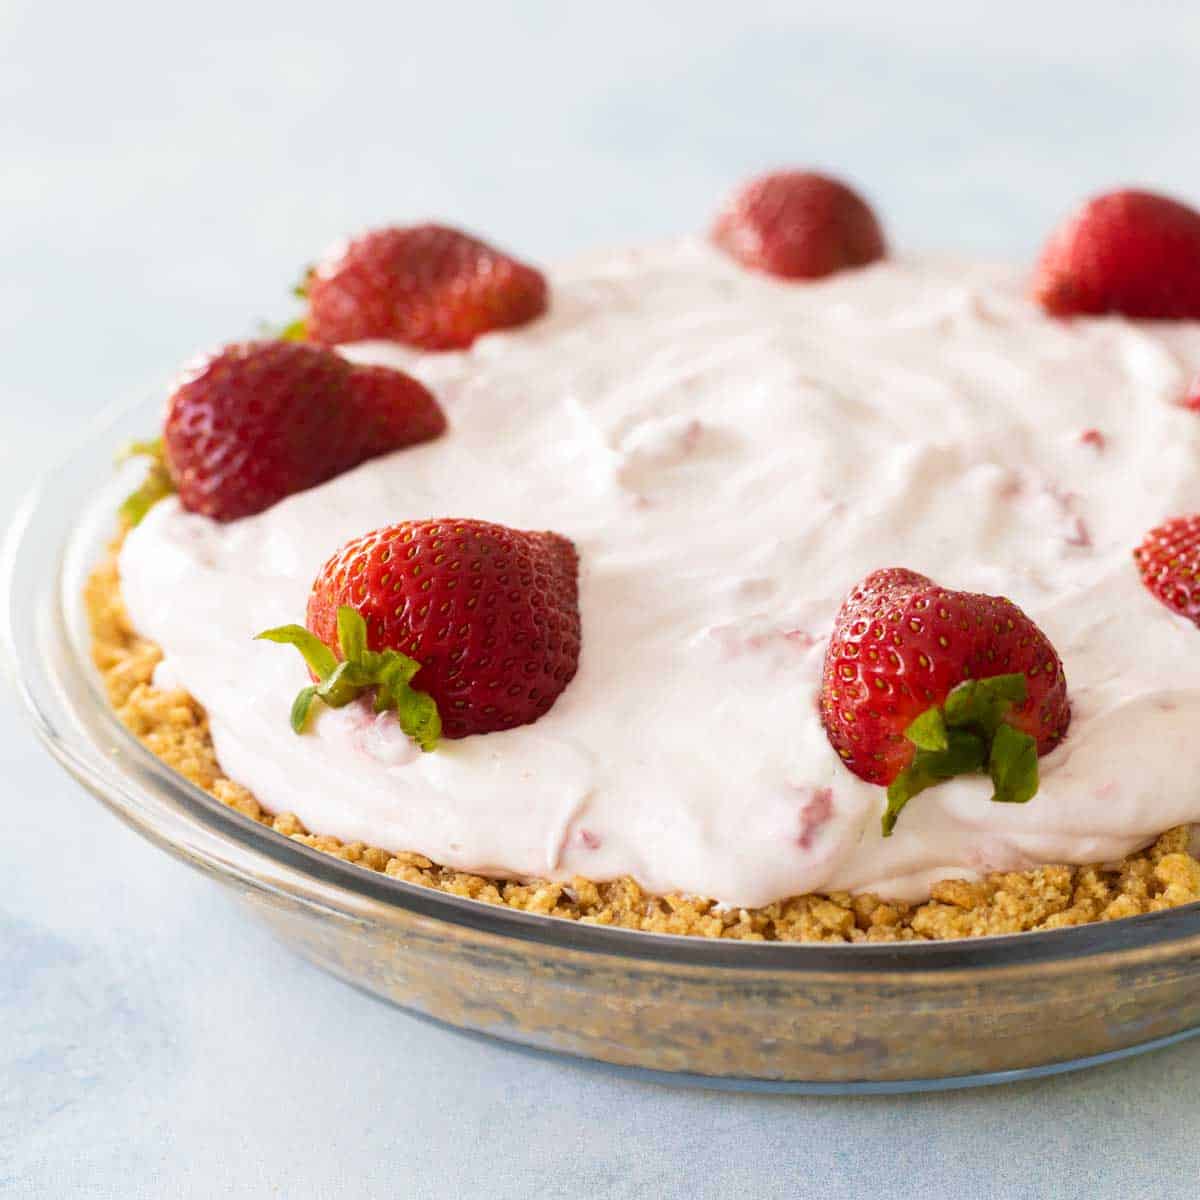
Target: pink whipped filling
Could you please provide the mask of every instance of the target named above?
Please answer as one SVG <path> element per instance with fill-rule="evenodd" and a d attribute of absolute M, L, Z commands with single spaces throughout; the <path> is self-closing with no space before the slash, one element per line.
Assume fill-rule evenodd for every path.
<path fill-rule="evenodd" d="M 294 810 L 311 829 L 392 849 L 416 850 L 453 867 L 503 875 L 606 878 L 630 873 L 653 891 L 683 891 L 746 907 L 813 890 L 865 890 L 915 900 L 937 879 L 1044 862 L 1113 860 L 1175 824 L 1200 818 L 1200 630 L 1173 616 L 1140 586 L 1129 551 L 1163 517 L 1200 508 L 1200 417 L 1178 403 L 1200 365 L 1200 325 L 1049 319 L 1025 300 L 1022 272 L 1005 266 L 904 257 L 813 284 L 786 284 L 744 271 L 695 240 L 613 255 L 554 272 L 549 316 L 461 353 L 423 355 L 380 343 L 345 348 L 356 360 L 404 366 L 438 393 L 452 425 L 443 439 L 375 461 L 246 521 L 220 526 L 163 502 L 128 540 L 120 567 L 134 625 L 166 649 L 163 679 L 188 689 L 207 707 L 221 764 L 269 808 Z M 260 629 L 303 618 L 307 591 L 320 564 L 346 539 L 398 519 L 463 515 L 567 534 L 580 548 L 584 650 L 578 678 L 536 725 L 417 752 L 394 723 L 361 707 L 320 714 L 310 735 L 293 735 L 286 714 L 305 673 L 298 656 L 251 640 Z M 825 640 L 844 592 L 868 571 L 906 565 L 950 587 L 1009 595 L 1047 632 L 1063 658 L 1075 712 L 1067 743 L 1042 761 L 1041 792 L 1026 806 L 993 805 L 984 779 L 958 779 L 916 797 L 887 841 L 879 835 L 883 792 L 848 774 L 826 741 L 815 704 Z"/>

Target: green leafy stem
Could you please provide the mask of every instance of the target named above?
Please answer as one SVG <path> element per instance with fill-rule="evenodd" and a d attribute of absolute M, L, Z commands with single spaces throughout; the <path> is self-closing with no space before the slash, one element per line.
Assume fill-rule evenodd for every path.
<path fill-rule="evenodd" d="M 134 457 L 145 457 L 149 459 L 149 468 L 142 484 L 123 501 L 118 513 L 128 526 L 135 528 L 158 501 L 175 492 L 176 488 L 167 465 L 163 439 L 161 437 L 147 441 L 135 441 L 126 446 L 117 457 L 118 465 Z"/>
<path fill-rule="evenodd" d="M 933 706 L 914 719 L 904 732 L 917 749 L 912 762 L 887 788 L 887 806 L 882 819 L 883 836 L 890 836 L 906 803 L 923 790 L 952 777 L 979 772 L 989 775 L 993 784 L 993 802 L 1025 803 L 1036 794 L 1039 784 L 1037 740 L 1004 721 L 1012 706 L 1024 703 L 1028 695 L 1025 675 L 1018 673 L 966 681 L 950 691 L 943 706 Z"/>
<path fill-rule="evenodd" d="M 302 315 L 281 326 L 273 321 L 259 321 L 259 337 L 290 342 L 307 341 L 308 323 L 306 317 Z M 293 296 L 307 302 L 310 282 L 316 266 L 308 266 L 298 282 L 290 289 Z"/>
<path fill-rule="evenodd" d="M 422 664 L 396 650 L 370 651 L 367 647 L 367 625 L 361 614 L 349 605 L 338 608 L 337 621 L 340 661 L 329 647 L 304 626 L 293 624 L 261 632 L 257 639 L 296 646 L 319 683 L 304 688 L 297 696 L 291 709 L 291 724 L 296 733 L 303 733 L 308 725 L 314 701 L 318 699 L 330 707 L 341 708 L 374 688 L 376 713 L 394 711 L 403 731 L 425 751 L 434 750 L 441 733 L 440 715 L 434 698 L 409 686 Z"/>
<path fill-rule="evenodd" d="M 287 324 L 273 335 L 284 341 L 302 341 L 307 339 L 307 324 L 306 319 L 302 316 Z M 292 295 L 303 301 L 307 301 L 311 279 L 316 269 L 312 264 L 305 269 L 301 278 L 292 289 Z"/>

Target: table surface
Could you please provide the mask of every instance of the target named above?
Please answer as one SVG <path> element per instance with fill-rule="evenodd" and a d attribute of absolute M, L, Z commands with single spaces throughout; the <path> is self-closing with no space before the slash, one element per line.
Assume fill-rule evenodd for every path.
<path fill-rule="evenodd" d="M 1131 180 L 1200 197 L 1193 122 L 1200 33 L 1195 6 L 1090 4 L 1085 25 L 1051 5 L 942 3 L 843 6 L 847 15 L 805 16 L 797 4 L 414 5 L 359 2 L 56 5 L 0 2 L 1 328 L 6 354 L 0 378 L 0 513 L 76 424 L 116 397 L 147 394 L 193 351 L 289 314 L 288 288 L 315 253 L 346 231 L 393 219 L 436 217 L 466 225 L 537 259 L 701 227 L 730 184 L 769 163 L 814 163 L 846 173 L 872 195 L 896 245 L 1029 258 L 1053 222 L 1085 192 Z M 0 752 L 10 783 L 0 843 L 0 1194 L 24 1197 L 453 1196 L 484 1188 L 497 1197 L 844 1197 L 1193 1195 L 1200 1041 L 1087 1073 L 992 1090 L 898 1098 L 780 1098 L 670 1089 L 527 1057 L 426 1026 L 357 994 L 288 955 L 210 884 L 122 828 L 36 748 L 6 695 L 0 701 Z"/>

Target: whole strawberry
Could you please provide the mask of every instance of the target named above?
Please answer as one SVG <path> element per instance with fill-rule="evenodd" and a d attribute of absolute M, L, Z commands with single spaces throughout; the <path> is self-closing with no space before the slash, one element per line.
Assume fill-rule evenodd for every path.
<path fill-rule="evenodd" d="M 357 237 L 311 272 L 301 289 L 309 302 L 304 334 L 314 342 L 330 345 L 373 339 L 393 340 L 429 350 L 468 348 L 480 334 L 521 325 L 541 315 L 547 307 L 547 285 L 541 273 L 465 233 L 443 226 L 429 224 L 411 227 L 379 229 Z"/>
<path fill-rule="evenodd" d="M 1171 518 L 1150 531 L 1133 554 L 1146 587 L 1167 607 L 1200 626 L 1200 513 Z"/>
<path fill-rule="evenodd" d="M 571 542 L 555 533 L 520 531 L 482 521 L 447 519 L 401 522 L 350 541 L 325 564 L 314 583 L 307 607 L 306 627 L 289 626 L 260 636 L 299 646 L 320 684 L 300 695 L 292 723 L 302 730 L 313 696 L 337 706 L 375 688 L 377 709 L 395 709 L 405 730 L 430 749 L 429 704 L 447 738 L 505 730 L 533 722 L 546 713 L 576 673 L 580 649 L 577 554 Z M 426 701 L 413 701 L 410 678 Z"/>
<path fill-rule="evenodd" d="M 1025 613 L 1005 598 L 944 589 L 926 577 L 903 568 L 873 572 L 849 594 L 838 615 L 824 663 L 821 697 L 822 718 L 828 738 L 849 769 L 868 782 L 888 786 L 888 805 L 882 825 L 887 836 L 910 797 L 945 778 L 985 770 L 992 776 L 996 801 L 1023 802 L 1032 797 L 1038 786 L 1037 759 L 1063 740 L 1071 718 L 1062 663 L 1048 639 Z"/>
<path fill-rule="evenodd" d="M 328 480 L 369 459 L 440 435 L 447 425 L 438 402 L 419 381 L 392 369 L 355 366 L 332 351 L 298 342 L 260 341 L 229 345 L 192 368 L 169 399 L 161 449 L 167 474 L 184 508 L 224 522 L 261 512 L 285 497 Z"/>
<path fill-rule="evenodd" d="M 1044 248 L 1032 279 L 1032 296 L 1049 314 L 1060 315 L 1119 313 L 1133 318 L 1200 319 L 1200 212 L 1167 197 L 1143 191 L 1121 190 L 1094 197 L 1057 229 Z"/>
<path fill-rule="evenodd" d="M 768 173 L 744 185 L 730 200 L 715 222 L 711 236 L 715 244 L 748 268 L 781 277 L 815 279 L 846 268 L 864 265 L 883 257 L 886 248 L 883 235 L 873 211 L 859 195 L 840 181 L 811 171 L 790 170 Z"/>

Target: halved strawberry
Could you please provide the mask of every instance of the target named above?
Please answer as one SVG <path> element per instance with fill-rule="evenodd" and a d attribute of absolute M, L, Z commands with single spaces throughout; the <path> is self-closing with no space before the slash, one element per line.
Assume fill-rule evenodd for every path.
<path fill-rule="evenodd" d="M 393 340 L 430 350 L 466 349 L 480 334 L 525 324 L 545 312 L 548 288 L 542 273 L 466 233 L 444 226 L 429 224 L 411 227 L 386 228 L 364 233 L 312 270 L 301 288 L 309 300 L 304 332 L 314 342 L 330 345 L 373 339 Z"/>
<path fill-rule="evenodd" d="M 169 399 L 161 442 L 134 447 L 159 459 L 144 487 L 126 502 L 125 515 L 133 524 L 159 496 L 177 489 L 184 509 L 226 522 L 260 512 L 286 497 L 334 477 L 367 460 L 440 435 L 447 423 L 438 402 L 419 381 L 396 369 L 355 366 L 331 350 L 298 342 L 258 341 L 230 345 L 192 366 Z"/>
<path fill-rule="evenodd" d="M 859 195 L 842 182 L 812 171 L 782 170 L 757 177 L 738 190 L 717 218 L 712 231 L 713 242 L 748 268 L 780 277 L 816 279 L 846 268 L 865 265 L 884 256 L 885 240 L 873 211 Z"/>
<path fill-rule="evenodd" d="M 1060 315 L 1119 313 L 1133 318 L 1200 319 L 1200 212 L 1163 195 L 1137 190 L 1119 190 L 1092 198 L 1053 233 L 1042 252 L 1032 283 L 1033 298 L 1049 313 Z"/>
<path fill-rule="evenodd" d="M 1150 531 L 1134 552 L 1134 557 L 1145 585 L 1164 605 L 1200 626 L 1200 513 L 1170 518 Z"/>

